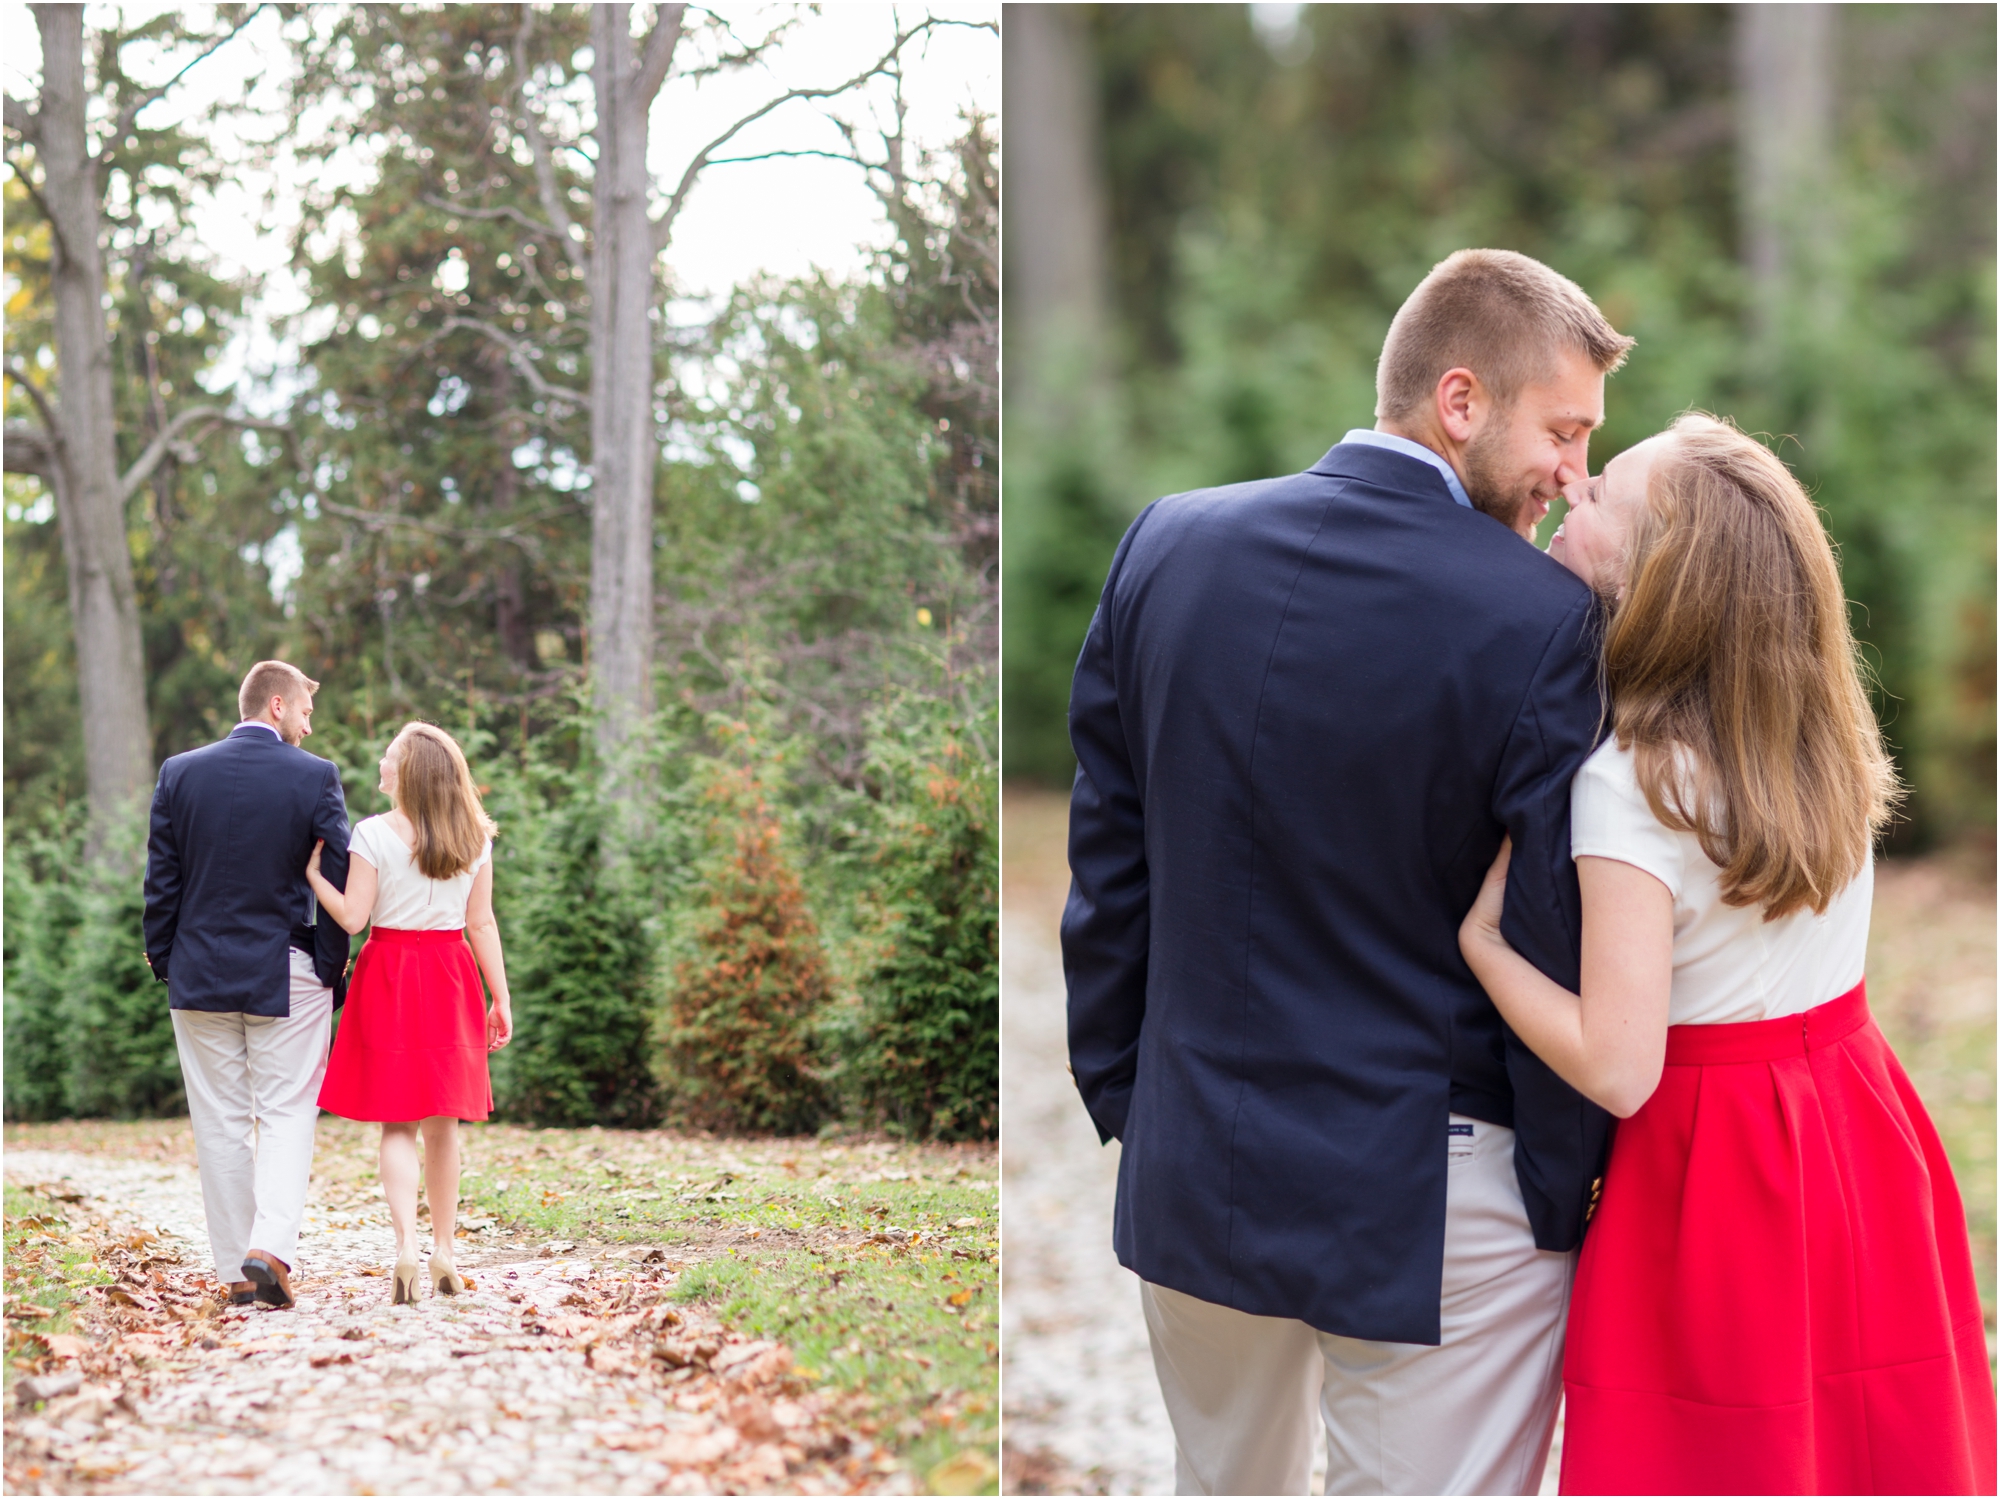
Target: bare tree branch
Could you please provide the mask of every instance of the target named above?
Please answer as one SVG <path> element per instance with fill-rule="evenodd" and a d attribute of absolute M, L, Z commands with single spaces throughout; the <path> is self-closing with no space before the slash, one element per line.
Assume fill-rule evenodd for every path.
<path fill-rule="evenodd" d="M 566 237 L 550 224 L 535 220 L 510 204 L 495 208 L 475 208 L 430 195 L 425 195 L 419 200 L 428 205 L 461 217 L 484 220 L 511 219 L 538 236 L 559 241 Z"/>
<path fill-rule="evenodd" d="M 51 441 L 59 446 L 65 440 L 62 427 L 47 399 L 18 360 L 9 360 L 5 373 L 26 391 L 37 410 Z"/>
<path fill-rule="evenodd" d="M 142 92 L 123 107 L 98 156 L 99 164 L 108 166 L 114 158 L 118 148 L 130 131 L 138 113 L 162 97 L 197 65 L 229 42 L 246 27 L 267 7 L 259 3 L 226 33 L 218 37 L 162 84 Z"/>
<path fill-rule="evenodd" d="M 225 424 L 249 429 L 284 432 L 289 444 L 293 441 L 293 430 L 288 423 L 226 412 L 220 408 L 197 406 L 182 411 L 155 437 L 141 456 L 120 480 L 120 499 L 129 499 L 178 444 L 182 432 L 200 423 Z"/>
<path fill-rule="evenodd" d="M 548 399 L 564 401 L 580 409 L 590 409 L 589 397 L 579 392 L 547 382 L 535 366 L 527 345 L 483 320 L 455 316 L 445 319 L 440 331 L 446 332 L 461 328 L 477 332 L 499 344 L 508 351 L 511 364 L 524 375 L 531 387 Z"/>
<path fill-rule="evenodd" d="M 646 38 L 637 80 L 639 98 L 648 107 L 654 100 L 667 75 L 682 32 L 683 21 L 687 5 L 683 4 L 660 4 L 654 27 Z"/>
<path fill-rule="evenodd" d="M 872 169 L 871 164 L 849 153 L 812 149 L 790 149 L 765 152 L 739 156 L 711 158 L 707 164 L 711 167 L 730 164 L 741 164 L 781 158 L 808 157 L 829 159 L 856 165 L 865 171 Z"/>
<path fill-rule="evenodd" d="M 22 423 L 7 423 L 4 429 L 4 464 L 6 472 L 35 475 L 53 484 L 56 470 L 55 446 L 45 431 Z"/>
<path fill-rule="evenodd" d="M 683 80 L 698 80 L 759 61 L 800 25 L 801 17 L 795 15 L 768 28 L 763 39 L 754 43 L 743 38 L 729 18 L 709 7 L 695 6 L 693 8 L 735 46 L 735 51 L 724 50 L 705 63 L 683 69 L 675 76 Z"/>
<path fill-rule="evenodd" d="M 40 117 L 38 112 L 30 110 L 25 103 L 9 95 L 4 97 L 4 121 L 6 128 L 13 130 L 29 143 L 38 143 L 40 136 Z"/>
<path fill-rule="evenodd" d="M 653 246 L 655 253 L 663 252 L 670 243 L 673 225 L 701 172 L 709 165 L 716 152 L 747 127 L 788 103 L 800 99 L 833 97 L 846 92 L 889 70 L 910 40 L 941 23 L 929 18 L 898 34 L 890 47 L 877 62 L 840 84 L 829 87 L 796 89 L 784 92 L 739 119 L 698 151 L 687 167 L 672 195 L 654 223 Z"/>
<path fill-rule="evenodd" d="M 43 424 L 40 431 L 22 424 L 8 423 L 4 432 L 5 471 L 35 474 L 51 487 L 60 503 L 63 492 L 63 476 L 60 458 L 64 439 L 63 430 L 47 399 L 17 360 L 8 362 L 6 374 L 26 391 Z"/>
<path fill-rule="evenodd" d="M 541 552 L 539 540 L 529 529 L 529 523 L 547 518 L 555 513 L 553 508 L 525 518 L 522 523 L 484 528 L 454 526 L 393 511 L 372 511 L 339 504 L 321 497 L 315 502 L 319 511 L 358 522 L 371 531 L 380 531 L 395 525 L 420 530 L 430 534 L 458 539 L 509 542 L 539 560 Z"/>
<path fill-rule="evenodd" d="M 516 91 L 519 97 L 521 122 L 533 156 L 539 195 L 546 214 L 575 274 L 580 278 L 585 277 L 587 268 L 581 245 L 572 233 L 573 223 L 563 199 L 555 172 L 552 156 L 526 89 L 530 75 L 527 47 L 533 33 L 535 13 L 532 3 L 521 6 L 521 22 L 513 41 L 513 54 L 517 77 Z"/>
<path fill-rule="evenodd" d="M 21 163 L 10 157 L 6 157 L 6 164 L 42 213 L 44 219 L 49 225 L 59 253 L 67 252 L 60 225 L 52 209 Z"/>

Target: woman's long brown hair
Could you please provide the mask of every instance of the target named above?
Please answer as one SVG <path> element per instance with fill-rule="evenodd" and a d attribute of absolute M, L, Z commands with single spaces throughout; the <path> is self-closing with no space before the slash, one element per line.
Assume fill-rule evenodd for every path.
<path fill-rule="evenodd" d="M 1729 906 L 1761 905 L 1767 921 L 1807 907 L 1819 913 L 1863 869 L 1873 838 L 1903 794 L 1865 693 L 1835 556 L 1813 504 L 1787 467 L 1765 447 L 1721 420 L 1691 412 L 1677 419 L 1649 475 L 1647 503 L 1626 541 L 1624 597 L 1613 606 L 1606 634 L 1605 675 L 1617 741 L 1635 751 L 1637 778 L 1652 811 L 1666 826 L 1696 834 L 1706 855 L 1721 868 L 1721 896 Z"/>
<path fill-rule="evenodd" d="M 414 857 L 420 872 L 432 879 L 451 879 L 471 867 L 496 828 L 484 810 L 464 754 L 450 735 L 430 723 L 414 722 L 405 725 L 392 743 L 390 753 L 397 758 L 396 806 L 409 818 L 415 834 Z"/>

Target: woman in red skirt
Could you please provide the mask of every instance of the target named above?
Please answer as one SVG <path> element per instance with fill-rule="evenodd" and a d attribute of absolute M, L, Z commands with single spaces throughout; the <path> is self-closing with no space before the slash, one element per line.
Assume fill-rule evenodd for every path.
<path fill-rule="evenodd" d="M 510 1002 L 492 896 L 492 823 L 485 815 L 466 761 L 454 739 L 433 725 L 411 722 L 395 737 L 380 763 L 382 788 L 396 809 L 361 821 L 353 831 L 346 891 L 335 890 L 320 872 L 317 847 L 307 873 L 320 904 L 351 933 L 374 922 L 359 956 L 319 1098 L 321 1107 L 347 1118 L 381 1122 L 380 1171 L 398 1244 L 391 1299 L 399 1305 L 417 1296 L 417 1137 L 421 1126 L 433 1243 L 428 1278 L 440 1293 L 455 1294 L 465 1286 L 452 1261 L 459 1176 L 458 1120 L 485 1120 L 493 1107 L 486 1054 L 507 1044 L 512 1034 Z M 489 1011 L 480 986 L 482 970 L 494 1001 Z"/>
<path fill-rule="evenodd" d="M 1863 971 L 1872 893 L 1871 845 L 1899 793 L 1858 673 L 1837 566 L 1811 502 L 1777 457 L 1727 424 L 1690 414 L 1580 487 L 1549 551 L 1606 598 L 1605 674 L 1612 732 L 1572 784 L 1573 846 L 1583 901 L 1581 996 L 1564 991 L 1510 949 L 1499 931 L 1508 849 L 1503 849 L 1460 935 L 1464 955 L 1515 1032 L 1571 1084 L 1619 1117 L 1603 1189 L 1579 1259 L 1566 1346 L 1562 1492 L 1596 1494 L 1993 1494 L 1995 1481 L 1995 1402 L 1960 1195 L 1929 1116 L 1867 1010 Z"/>

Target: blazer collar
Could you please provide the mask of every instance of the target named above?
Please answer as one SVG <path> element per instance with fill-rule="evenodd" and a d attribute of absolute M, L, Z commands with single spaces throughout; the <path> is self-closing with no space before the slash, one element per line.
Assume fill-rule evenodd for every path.
<path fill-rule="evenodd" d="M 1370 444 L 1342 442 L 1333 448 L 1308 471 L 1322 476 L 1354 478 L 1412 498 L 1437 501 L 1460 509 L 1440 474 L 1429 464 L 1391 449 Z"/>
<path fill-rule="evenodd" d="M 284 742 L 276 732 L 249 722 L 241 722 L 226 736 L 228 740 L 260 740 L 276 745 Z"/>

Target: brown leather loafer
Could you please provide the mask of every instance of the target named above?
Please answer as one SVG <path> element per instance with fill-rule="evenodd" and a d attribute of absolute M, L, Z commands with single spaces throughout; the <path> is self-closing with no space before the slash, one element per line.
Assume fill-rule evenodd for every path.
<path fill-rule="evenodd" d="M 264 1251 L 253 1249 L 248 1251 L 242 1266 L 243 1275 L 255 1285 L 255 1299 L 281 1309 L 292 1307 L 295 1303 L 289 1280 L 288 1266 L 282 1261 Z"/>
<path fill-rule="evenodd" d="M 235 1306 L 252 1304 L 256 1298 L 256 1284 L 248 1280 L 229 1284 L 226 1288 L 228 1303 Z"/>

